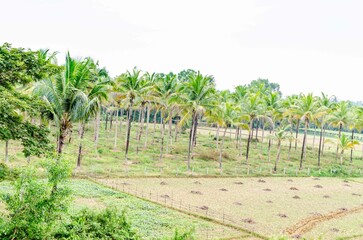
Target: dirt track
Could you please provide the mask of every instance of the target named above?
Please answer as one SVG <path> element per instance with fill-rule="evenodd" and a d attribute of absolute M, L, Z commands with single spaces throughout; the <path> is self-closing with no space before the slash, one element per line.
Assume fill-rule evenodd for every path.
<path fill-rule="evenodd" d="M 359 212 L 363 210 L 363 206 L 353 208 L 349 209 L 341 209 L 331 212 L 327 214 L 320 214 L 311 216 L 302 220 L 288 228 L 283 231 L 287 234 L 293 237 L 299 237 L 313 229 L 317 224 L 333 219 L 340 218 L 350 214 L 353 214 Z"/>

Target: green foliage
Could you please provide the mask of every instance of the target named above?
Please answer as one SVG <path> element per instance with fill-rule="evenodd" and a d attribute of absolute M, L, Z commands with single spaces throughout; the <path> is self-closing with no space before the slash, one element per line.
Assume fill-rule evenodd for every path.
<path fill-rule="evenodd" d="M 115 209 L 109 208 L 99 213 L 93 212 L 86 209 L 83 210 L 78 214 L 70 217 L 70 222 L 66 224 L 59 232 L 54 235 L 55 238 L 60 239 L 125 239 L 132 240 L 136 239 L 140 239 L 138 235 L 131 225 L 129 221 L 128 221 L 124 212 L 119 215 Z"/>
<path fill-rule="evenodd" d="M 7 180 L 11 180 L 17 177 L 18 175 L 18 171 L 14 170 L 11 170 L 6 164 L 2 163 L 0 163 L 0 181 Z"/>
<path fill-rule="evenodd" d="M 5 204 L 7 209 L 10 213 L 8 218 L 0 226 L 1 231 L 0 236 L 1 239 L 46 239 L 50 237 L 55 230 L 59 227 L 59 223 L 58 219 L 62 218 L 66 214 L 70 201 L 70 190 L 65 187 L 59 187 L 58 184 L 63 182 L 70 174 L 70 168 L 68 163 L 59 160 L 44 164 L 48 172 L 48 180 L 44 181 L 38 180 L 35 176 L 35 169 L 27 169 L 22 172 L 19 177 L 14 183 L 15 193 L 2 195 L 2 199 Z"/>
<path fill-rule="evenodd" d="M 180 233 L 176 228 L 174 235 L 171 239 L 172 240 L 191 240 L 195 239 L 194 236 L 194 229 L 189 230 L 189 231 L 182 232 Z"/>

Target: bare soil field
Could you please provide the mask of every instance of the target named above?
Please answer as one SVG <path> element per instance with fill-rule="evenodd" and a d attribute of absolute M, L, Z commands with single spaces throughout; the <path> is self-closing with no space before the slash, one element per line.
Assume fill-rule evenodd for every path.
<path fill-rule="evenodd" d="M 347 180 L 336 178 L 314 178 L 309 178 L 134 178 L 112 179 L 98 179 L 97 181 L 106 185 L 138 195 L 142 194 L 154 201 L 170 204 L 177 208 L 181 206 L 189 206 L 189 211 L 232 224 L 267 237 L 285 236 L 293 238 L 305 237 L 315 239 L 319 237 L 323 239 L 331 239 L 342 236 L 351 236 L 363 234 L 363 228 L 359 222 L 354 220 L 363 215 L 363 188 L 362 179 Z"/>

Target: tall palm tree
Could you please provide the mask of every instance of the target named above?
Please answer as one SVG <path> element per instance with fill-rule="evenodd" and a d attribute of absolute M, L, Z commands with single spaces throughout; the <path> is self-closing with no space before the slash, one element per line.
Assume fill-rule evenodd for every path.
<path fill-rule="evenodd" d="M 130 137 L 131 127 L 131 123 L 133 112 L 133 107 L 142 101 L 140 97 L 142 95 L 150 89 L 150 82 L 145 80 L 142 75 L 142 72 L 135 67 L 131 72 L 129 71 L 119 76 L 115 79 L 116 85 L 116 90 L 119 92 L 120 100 L 122 100 L 128 112 L 127 131 L 126 135 L 125 152 L 125 162 L 127 162 L 127 158 L 129 149 Z"/>
<path fill-rule="evenodd" d="M 159 81 L 157 81 L 153 89 L 153 95 L 150 100 L 156 105 L 161 114 L 161 118 L 162 128 L 160 154 L 159 160 L 161 160 L 163 155 L 164 147 L 164 143 L 165 127 L 166 121 L 170 121 L 172 119 L 173 103 L 177 94 L 177 88 L 178 84 L 176 75 L 171 73 L 166 75 L 159 77 Z"/>
<path fill-rule="evenodd" d="M 316 97 L 314 97 L 312 93 L 310 93 L 306 95 L 301 93 L 300 97 L 296 103 L 294 107 L 294 113 L 302 117 L 301 118 L 301 119 L 304 123 L 304 134 L 301 153 L 300 164 L 300 169 L 302 169 L 302 162 L 305 156 L 306 152 L 306 142 L 307 132 L 309 127 L 309 123 L 317 118 L 317 104 Z"/>
<path fill-rule="evenodd" d="M 87 100 L 87 94 L 84 92 L 90 83 L 90 70 L 91 60 L 88 58 L 79 60 L 72 58 L 68 52 L 66 56 L 66 60 L 63 72 L 55 77 L 46 79 L 37 83 L 36 84 L 33 92 L 44 99 L 49 106 L 52 113 L 52 117 L 54 120 L 58 129 L 57 146 L 57 150 L 58 154 L 61 154 L 65 143 L 65 140 L 72 128 L 72 124 L 82 118 L 82 108 Z"/>
<path fill-rule="evenodd" d="M 277 141 L 277 153 L 274 168 L 275 173 L 277 170 L 277 166 L 278 162 L 280 159 L 281 145 L 282 141 L 287 139 L 291 141 L 294 137 L 292 136 L 288 130 L 289 130 L 290 126 L 286 124 L 282 124 L 275 130 L 273 135 L 269 135 L 269 138 Z"/>
<path fill-rule="evenodd" d="M 182 118 L 179 124 L 183 124 L 186 120 L 191 119 L 191 124 L 189 136 L 188 153 L 187 163 L 188 171 L 190 170 L 190 160 L 193 153 L 194 144 L 194 140 L 196 136 L 197 125 L 197 121 L 203 112 L 204 113 L 207 108 L 215 107 L 215 85 L 213 77 L 208 75 L 204 76 L 199 72 L 188 75 L 188 81 L 182 84 L 180 92 L 181 92 L 179 105 L 182 110 Z"/>
<path fill-rule="evenodd" d="M 349 112 L 350 108 L 349 107 L 349 103 L 346 101 L 341 101 L 336 105 L 336 109 L 332 112 L 329 119 L 330 125 L 331 125 L 338 128 L 338 138 L 339 140 L 341 136 L 341 132 L 344 126 L 346 126 L 349 122 Z M 336 157 L 338 160 L 339 144 L 337 144 L 336 153 Z"/>

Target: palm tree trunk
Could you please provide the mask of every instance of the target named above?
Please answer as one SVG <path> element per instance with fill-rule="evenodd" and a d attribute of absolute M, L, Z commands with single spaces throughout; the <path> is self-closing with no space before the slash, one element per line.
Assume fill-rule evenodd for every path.
<path fill-rule="evenodd" d="M 224 144 L 225 136 L 228 128 L 226 125 L 225 130 L 223 136 L 222 142 L 220 148 L 219 164 L 219 167 L 221 171 L 222 169 L 222 153 Z"/>
<path fill-rule="evenodd" d="M 57 151 L 58 155 L 62 154 L 63 147 L 65 143 L 65 139 L 67 134 L 67 125 L 64 123 L 62 123 L 59 130 L 59 138 L 58 147 Z"/>
<path fill-rule="evenodd" d="M 340 139 L 341 136 L 342 124 L 339 125 L 338 139 Z M 336 155 L 336 159 L 338 159 L 339 145 L 340 144 L 337 144 Z"/>
<path fill-rule="evenodd" d="M 194 124 L 194 128 L 193 135 L 194 133 L 193 138 L 193 148 L 196 146 L 197 142 L 197 134 L 198 118 L 198 114 L 196 114 L 196 116 Z M 193 156 L 192 157 L 193 159 Z"/>
<path fill-rule="evenodd" d="M 174 142 L 177 142 L 178 136 L 178 120 L 175 124 L 175 125 L 174 138 L 175 136 Z"/>
<path fill-rule="evenodd" d="M 138 111 L 138 123 L 137 127 L 138 126 L 136 135 L 135 139 L 138 140 L 139 134 L 140 132 L 141 120 L 143 109 L 142 111 L 143 107 L 141 106 Z"/>
<path fill-rule="evenodd" d="M 281 144 L 281 140 L 278 140 L 278 146 L 277 155 L 274 168 L 274 172 L 278 171 L 277 170 L 277 165 L 280 158 Z"/>
<path fill-rule="evenodd" d="M 312 146 L 313 150 L 315 146 L 315 142 L 316 128 L 317 128 L 315 124 L 314 125 L 314 129 L 313 140 Z"/>
<path fill-rule="evenodd" d="M 97 153 L 98 153 L 97 150 L 99 138 L 100 121 L 100 110 L 98 110 L 96 114 L 95 124 L 94 139 L 94 145 L 96 152 Z"/>
<path fill-rule="evenodd" d="M 158 111 L 156 109 L 154 116 L 153 123 L 154 125 L 154 129 L 152 139 L 152 144 L 154 144 L 155 138 L 156 127 L 157 115 Z"/>
<path fill-rule="evenodd" d="M 125 162 L 127 162 L 127 157 L 129 148 L 130 136 L 131 124 L 132 114 L 133 116 L 132 111 L 132 103 L 131 103 L 128 110 L 128 120 L 126 140 L 125 155 Z"/>
<path fill-rule="evenodd" d="M 77 167 L 80 167 L 81 166 L 82 154 L 82 142 L 84 135 L 84 133 L 85 123 L 81 123 L 79 131 L 80 140 L 79 144 L 78 153 L 77 163 Z"/>
<path fill-rule="evenodd" d="M 239 149 L 239 156 L 242 156 L 242 129 L 241 129 L 239 134 L 240 134 Z"/>
<path fill-rule="evenodd" d="M 239 128 L 237 125 L 235 136 L 235 140 L 236 140 L 235 144 L 235 148 L 238 149 L 239 139 Z"/>
<path fill-rule="evenodd" d="M 147 113 L 146 126 L 145 135 L 145 139 L 144 148 L 147 148 L 148 138 L 148 129 L 150 117 L 150 103 L 149 101 L 147 108 Z"/>
<path fill-rule="evenodd" d="M 265 127 L 264 120 L 262 120 L 262 130 L 261 143 L 265 142 L 264 141 Z"/>
<path fill-rule="evenodd" d="M 324 154 L 325 140 L 325 129 L 326 131 L 325 127 L 325 123 L 323 126 L 323 135 L 322 148 L 321 153 L 322 157 Z"/>
<path fill-rule="evenodd" d="M 190 163 L 191 155 L 193 154 L 192 150 L 193 152 L 193 147 L 194 143 L 193 145 L 194 131 L 194 127 L 196 116 L 197 115 L 194 111 L 193 113 L 192 121 L 191 125 L 189 137 L 188 155 L 187 164 L 187 168 L 189 172 L 190 170 Z"/>
<path fill-rule="evenodd" d="M 109 113 L 106 111 L 105 125 L 105 130 L 107 130 L 108 122 L 108 117 Z"/>
<path fill-rule="evenodd" d="M 301 154 L 300 165 L 300 169 L 302 169 L 302 163 L 304 156 L 306 144 L 306 140 L 307 132 L 308 124 L 309 124 L 308 120 L 305 120 L 305 123 L 304 134 L 302 148 Z"/>
<path fill-rule="evenodd" d="M 120 122 L 120 131 L 119 129 L 120 135 L 122 134 L 122 130 L 123 118 L 123 109 L 120 109 L 120 120 L 119 118 Z"/>
<path fill-rule="evenodd" d="M 169 117 L 169 122 L 168 120 L 169 128 L 168 132 L 169 136 L 169 143 L 168 143 L 166 152 L 169 152 L 169 146 L 172 147 L 172 112 L 171 110 Z"/>
<path fill-rule="evenodd" d="M 320 134 L 319 141 L 318 157 L 318 166 L 320 169 L 321 159 L 321 155 L 322 143 L 323 133 L 323 129 L 324 127 L 322 123 Z"/>
<path fill-rule="evenodd" d="M 253 125 L 253 119 L 251 119 L 249 129 L 249 134 L 247 143 L 246 154 L 246 163 L 248 163 L 249 152 L 251 139 L 253 135 L 251 133 Z"/>
<path fill-rule="evenodd" d="M 218 123 L 216 134 L 216 147 L 218 150 L 219 146 L 219 135 L 220 127 Z"/>
<path fill-rule="evenodd" d="M 110 129 L 109 127 L 110 131 L 112 129 L 113 121 L 113 116 L 115 113 L 115 111 L 111 111 L 113 112 L 110 112 Z"/>
<path fill-rule="evenodd" d="M 5 163 L 8 163 L 9 161 L 9 153 L 8 148 L 9 150 L 9 141 L 8 139 L 5 143 Z"/>
<path fill-rule="evenodd" d="M 257 125 L 256 126 L 256 136 L 255 134 L 256 143 L 257 145 L 258 136 L 259 122 L 258 118 L 256 121 Z"/>
<path fill-rule="evenodd" d="M 295 144 L 295 151 L 297 149 L 297 145 L 299 130 L 300 120 L 297 121 L 296 129 Z"/>
<path fill-rule="evenodd" d="M 162 116 L 161 119 L 162 124 L 161 133 L 161 145 L 160 152 L 159 161 L 161 161 L 163 156 L 164 141 L 165 129 L 165 122 Z"/>
<path fill-rule="evenodd" d="M 116 117 L 115 122 L 116 120 L 115 127 L 114 142 L 114 149 L 118 148 L 117 147 L 118 130 L 118 110 L 116 110 Z"/>
<path fill-rule="evenodd" d="M 139 151 L 139 147 L 141 138 L 143 131 L 143 127 L 145 119 L 145 113 L 144 115 L 145 110 L 142 106 L 141 109 L 141 120 L 139 128 L 139 133 L 137 137 L 138 142 L 137 143 L 137 155 Z"/>
<path fill-rule="evenodd" d="M 270 162 L 270 161 L 271 157 L 270 159 L 271 151 L 272 141 L 273 140 L 269 139 L 268 144 L 268 162 Z M 271 136 L 272 133 L 272 129 L 271 128 L 269 132 Z"/>
<path fill-rule="evenodd" d="M 289 141 L 288 159 L 289 162 L 290 160 L 291 155 L 292 143 L 292 139 Z M 293 135 L 293 125 L 291 122 L 290 131 L 290 135 L 292 138 Z"/>
<path fill-rule="evenodd" d="M 343 158 L 344 150 L 342 150 L 340 156 L 340 164 L 342 167 L 343 162 Z"/>
<path fill-rule="evenodd" d="M 350 157 L 350 163 L 352 163 L 353 159 L 353 148 L 351 148 Z M 352 133 L 351 138 L 352 142 L 354 139 L 354 129 L 352 129 Z"/>

